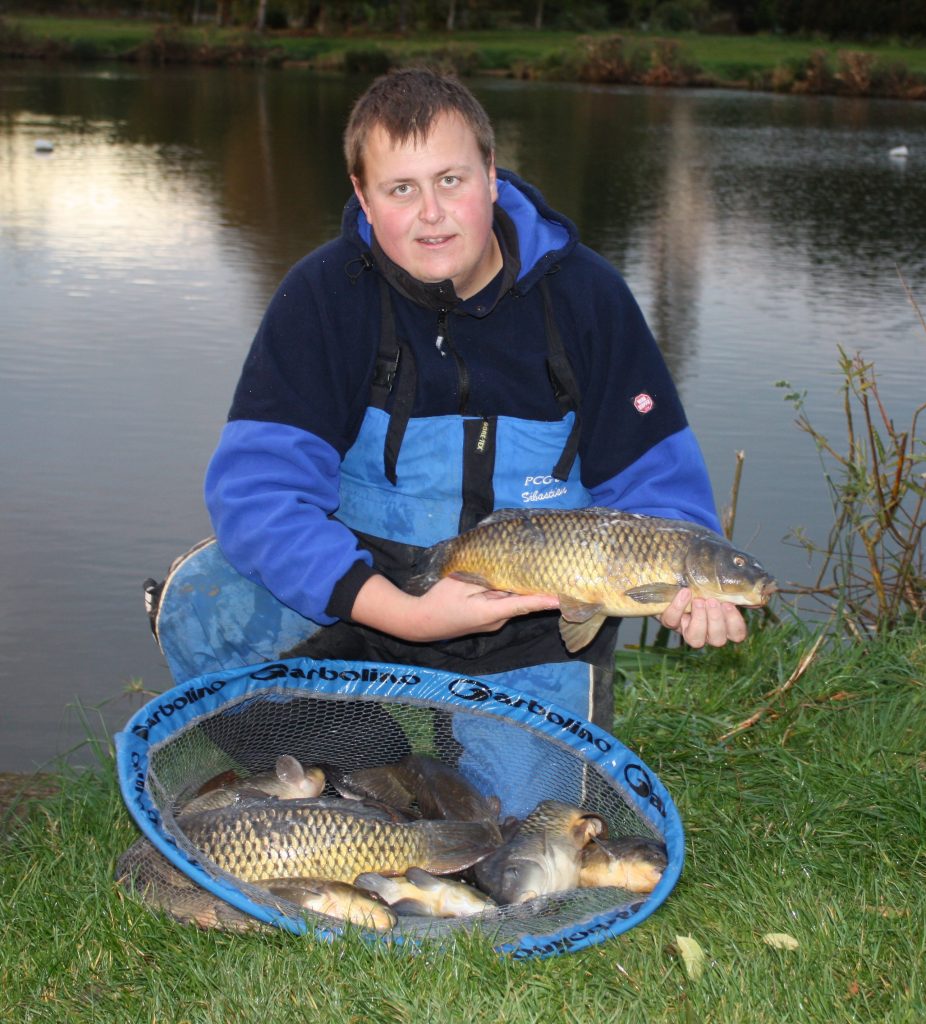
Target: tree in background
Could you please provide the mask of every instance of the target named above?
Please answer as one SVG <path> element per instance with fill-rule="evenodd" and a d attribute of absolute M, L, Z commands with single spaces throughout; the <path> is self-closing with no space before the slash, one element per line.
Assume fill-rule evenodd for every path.
<path fill-rule="evenodd" d="M 532 28 L 580 31 L 645 27 L 659 32 L 710 31 L 741 32 L 774 31 L 789 34 L 823 34 L 829 37 L 860 40 L 889 37 L 917 40 L 926 39 L 926 0 L 746 0 L 506 0 L 500 5 L 497 0 L 37 0 L 7 0 L 5 6 L 10 12 L 168 18 L 180 22 L 211 22 L 274 28 L 302 28 L 323 34 L 351 30 L 378 32 L 441 31 Z"/>

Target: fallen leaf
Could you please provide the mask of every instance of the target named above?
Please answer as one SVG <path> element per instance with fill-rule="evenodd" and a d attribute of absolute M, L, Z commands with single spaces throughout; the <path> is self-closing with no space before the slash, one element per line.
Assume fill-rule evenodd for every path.
<path fill-rule="evenodd" d="M 767 933 L 761 938 L 765 943 L 775 948 L 781 949 L 792 950 L 798 949 L 800 944 L 794 937 L 786 933 Z"/>
<path fill-rule="evenodd" d="M 683 960 L 688 977 L 697 981 L 703 973 L 705 954 L 699 943 L 690 936 L 684 936 L 676 935 L 675 941 Z"/>

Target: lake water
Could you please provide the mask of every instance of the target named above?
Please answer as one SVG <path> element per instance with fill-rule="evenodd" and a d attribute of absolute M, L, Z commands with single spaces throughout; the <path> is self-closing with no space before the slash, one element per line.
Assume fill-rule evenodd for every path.
<path fill-rule="evenodd" d="M 347 110 L 365 81 L 297 72 L 56 68 L 8 63 L 0 65 L 0 648 L 0 770 L 31 769 L 96 732 L 118 728 L 141 701 L 124 693 L 133 680 L 152 691 L 172 685 L 144 618 L 141 580 L 163 577 L 172 558 L 209 532 L 200 485 L 253 330 L 277 282 L 291 263 L 335 232 L 349 191 L 338 146 Z M 900 423 L 926 398 L 926 335 L 900 284 L 898 270 L 926 308 L 926 104 L 701 91 L 659 91 L 483 80 L 471 83 L 497 124 L 499 163 L 532 180 L 627 277 L 668 359 L 711 468 L 719 503 L 728 500 L 737 449 L 746 453 L 735 537 L 783 580 L 809 581 L 805 555 L 782 539 L 796 526 L 822 541 L 832 518 L 815 448 L 798 429 L 777 380 L 807 391 L 812 422 L 841 440 L 838 345 L 873 358 L 887 405 Z M 891 159 L 892 146 L 908 145 L 907 160 Z M 39 139 L 54 143 L 52 153 L 36 152 Z"/>

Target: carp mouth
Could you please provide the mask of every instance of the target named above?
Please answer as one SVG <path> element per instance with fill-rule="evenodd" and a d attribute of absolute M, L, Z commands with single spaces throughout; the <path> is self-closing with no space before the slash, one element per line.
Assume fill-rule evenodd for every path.
<path fill-rule="evenodd" d="M 773 577 L 766 577 L 757 582 L 749 592 L 743 593 L 741 603 L 747 607 L 760 607 L 766 605 L 770 598 L 778 589 L 777 583 Z"/>
<path fill-rule="evenodd" d="M 778 589 L 777 581 L 769 575 L 755 582 L 749 589 L 726 590 L 721 586 L 712 594 L 706 588 L 699 596 L 711 596 L 722 602 L 726 602 L 743 607 L 762 607 Z"/>

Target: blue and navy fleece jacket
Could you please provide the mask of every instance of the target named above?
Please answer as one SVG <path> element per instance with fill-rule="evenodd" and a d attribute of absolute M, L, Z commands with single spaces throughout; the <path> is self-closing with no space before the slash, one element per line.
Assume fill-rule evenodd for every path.
<path fill-rule="evenodd" d="M 578 507 L 596 505 L 694 521 L 717 530 L 719 525 L 705 465 L 660 352 L 625 281 L 608 262 L 579 242 L 574 224 L 548 206 L 535 188 L 501 169 L 497 185 L 506 269 L 479 294 L 460 302 L 449 284 L 419 286 L 381 254 L 358 202 L 352 197 L 345 208 L 341 235 L 303 258 L 290 270 L 267 308 L 243 367 L 228 420 L 206 474 L 205 497 L 220 547 L 237 571 L 261 583 L 285 604 L 322 625 L 349 618 L 356 592 L 380 568 L 369 537 L 422 548 L 458 533 L 472 478 L 468 466 L 490 440 L 492 462 L 477 472 L 484 511 L 504 507 Z M 415 367 L 413 402 L 392 481 L 384 470 L 383 447 L 394 399 L 380 409 L 370 406 L 382 323 L 390 315 Z M 566 412 L 550 381 L 547 310 L 551 310 L 578 393 L 578 409 Z M 578 456 L 564 481 L 551 473 L 577 415 Z M 389 310 L 383 304 L 382 277 L 388 282 Z"/>

